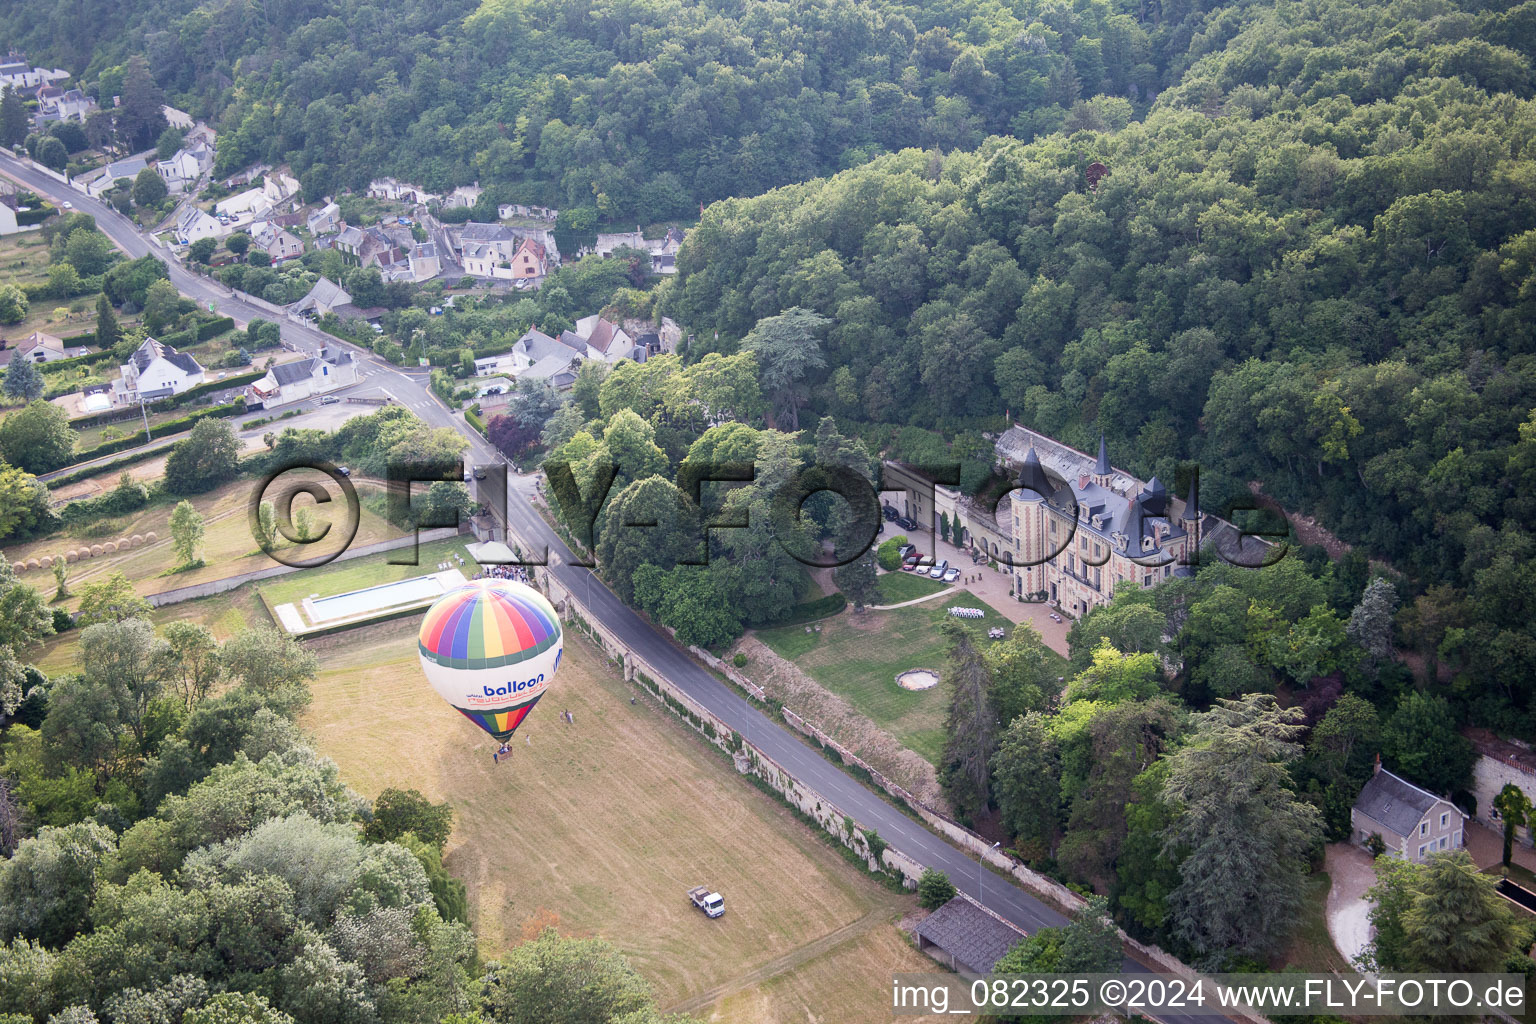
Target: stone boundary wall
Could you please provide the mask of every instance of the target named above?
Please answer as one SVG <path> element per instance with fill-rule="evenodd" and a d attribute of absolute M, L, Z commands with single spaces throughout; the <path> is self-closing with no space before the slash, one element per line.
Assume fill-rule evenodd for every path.
<path fill-rule="evenodd" d="M 227 592 L 248 583 L 303 570 L 299 568 L 279 564 L 260 570 L 165 591 L 146 597 L 152 607 L 160 607 Z M 410 535 L 349 549 L 341 553 L 333 562 L 338 562 L 410 546 L 414 540 Z M 423 544 L 451 538 L 461 532 L 453 527 L 421 531 L 418 540 Z"/>

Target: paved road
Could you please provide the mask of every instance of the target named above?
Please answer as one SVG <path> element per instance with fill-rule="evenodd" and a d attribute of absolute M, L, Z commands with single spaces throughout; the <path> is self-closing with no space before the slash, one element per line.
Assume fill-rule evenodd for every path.
<path fill-rule="evenodd" d="M 747 738 L 795 776 L 853 816 L 863 827 L 876 829 L 893 846 L 922 863 L 946 872 L 956 887 L 981 901 L 985 906 L 1031 933 L 1041 927 L 1064 924 L 1064 916 L 1002 877 L 979 869 L 978 863 L 842 771 L 784 727 L 772 720 L 683 652 L 626 606 L 588 569 L 573 564 L 577 559 L 530 504 L 522 489 L 528 480 L 509 476 L 508 516 L 515 531 L 548 547 L 552 572 L 620 639 L 692 697 Z M 363 380 L 348 392 L 365 393 L 376 388 L 390 395 L 432 426 L 453 428 L 470 440 L 469 461 L 487 466 L 506 462 L 458 413 L 450 411 L 428 391 L 424 375 L 407 373 L 380 362 L 368 351 L 340 342 L 359 357 Z M 99 228 L 136 258 L 155 249 L 118 213 L 1 154 L 0 171 L 42 194 L 71 200 L 76 208 L 95 214 Z M 219 285 L 191 273 L 171 259 L 172 282 L 192 298 L 215 302 L 219 311 L 238 319 L 271 318 L 272 314 L 231 297 Z M 306 352 L 338 343 L 337 339 L 306 325 L 283 321 L 283 340 Z M 1159 1017 L 1170 1024 L 1198 1024 L 1197 1019 L 1164 1014 Z M 1125 971 L 1149 974 L 1148 969 L 1127 958 Z"/>

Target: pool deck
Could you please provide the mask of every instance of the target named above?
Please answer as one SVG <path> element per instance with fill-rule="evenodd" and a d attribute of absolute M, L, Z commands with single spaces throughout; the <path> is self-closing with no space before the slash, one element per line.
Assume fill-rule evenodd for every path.
<path fill-rule="evenodd" d="M 299 637 L 336 628 L 363 625 L 387 615 L 394 615 L 407 611 L 427 608 L 446 592 L 469 581 L 459 569 L 452 568 L 418 577 L 411 580 L 431 578 L 439 583 L 439 589 L 434 593 L 407 601 L 378 606 L 346 616 L 317 620 L 312 617 L 312 598 L 307 598 L 297 604 L 287 603 L 276 606 L 272 609 L 283 629 L 293 636 Z M 384 584 L 381 589 L 393 584 Z"/>

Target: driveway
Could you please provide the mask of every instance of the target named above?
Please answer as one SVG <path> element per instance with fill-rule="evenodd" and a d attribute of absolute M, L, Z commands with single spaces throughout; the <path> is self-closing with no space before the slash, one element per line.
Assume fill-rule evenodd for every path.
<path fill-rule="evenodd" d="M 1331 886 L 1326 903 L 1327 927 L 1335 947 L 1350 962 L 1367 947 L 1371 937 L 1368 903 L 1364 895 L 1376 882 L 1373 857 L 1360 846 L 1343 842 L 1328 844 L 1325 853 L 1325 869 L 1331 877 Z"/>
<path fill-rule="evenodd" d="M 962 570 L 962 575 L 958 583 L 984 601 L 1006 618 L 1016 623 L 1028 623 L 1038 632 L 1048 647 L 1065 657 L 1069 655 L 1067 636 L 1072 623 L 1068 617 L 1062 616 L 1063 621 L 1057 622 L 1048 617 L 1053 609 L 1044 604 L 1021 602 L 1012 596 L 1012 576 L 1002 567 L 992 568 L 986 563 L 973 563 L 970 551 L 923 531 L 899 531 L 907 534 L 913 543 L 926 553 L 931 549 L 936 559 L 945 559 Z"/>

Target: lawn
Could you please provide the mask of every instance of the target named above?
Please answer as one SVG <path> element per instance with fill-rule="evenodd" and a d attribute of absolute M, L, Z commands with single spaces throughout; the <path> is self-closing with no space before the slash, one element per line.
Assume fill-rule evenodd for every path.
<path fill-rule="evenodd" d="M 1283 954 L 1272 959 L 1270 966 L 1273 971 L 1288 967 L 1303 971 L 1321 973 L 1338 972 L 1349 973 L 1353 970 L 1335 946 L 1327 927 L 1326 912 L 1327 899 L 1331 885 L 1331 877 L 1327 872 L 1318 871 L 1304 879 L 1302 907 L 1288 947 Z"/>
<path fill-rule="evenodd" d="M 124 572 L 140 594 L 147 595 L 272 566 L 275 561 L 259 550 L 250 532 L 248 509 L 257 482 L 244 477 L 208 493 L 189 498 L 205 519 L 205 534 L 200 551 L 204 566 L 166 575 L 175 562 L 168 521 L 178 499 L 164 499 L 127 516 L 92 523 L 45 538 L 3 549 L 24 580 L 51 595 L 54 589 L 51 569 L 25 569 L 26 560 L 128 539 L 155 533 L 156 541 L 133 548 L 82 559 L 69 566 L 69 587 L 77 593 L 82 585 L 116 571 Z M 313 508 L 317 534 L 323 523 L 336 522 L 325 539 L 303 547 L 303 558 L 339 549 L 346 506 L 343 500 L 317 506 L 305 495 L 294 502 L 295 511 L 307 504 Z M 401 535 L 363 502 L 360 508 L 359 526 L 353 547 Z M 301 481 L 300 474 L 284 474 L 280 487 Z M 360 495 L 376 485 L 358 483 Z M 73 609 L 76 602 L 67 600 L 64 605 Z M 316 472 L 316 481 L 329 481 Z"/>
<path fill-rule="evenodd" d="M 967 591 L 956 591 L 955 596 L 888 611 L 847 612 L 822 622 L 822 631 L 807 633 L 802 625 L 762 630 L 756 635 L 768 646 L 840 696 L 911 749 L 936 764 L 942 753 L 950 687 L 944 678 L 947 657 L 939 626 L 949 617 L 945 611 L 950 605 L 981 608 L 985 617 L 966 621 L 966 625 L 982 632 L 999 624 L 1011 630 L 1013 624 Z M 904 690 L 894 681 L 900 672 L 919 667 L 939 671 L 941 684 L 923 691 Z"/>
<path fill-rule="evenodd" d="M 519 940 L 529 920 L 554 915 L 562 931 L 606 937 L 618 945 L 654 986 L 661 1007 L 685 1006 L 702 1019 L 740 1022 L 885 1021 L 889 972 L 936 969 L 906 944 L 893 922 L 915 903 L 868 880 L 778 803 L 737 777 L 729 763 L 647 698 L 630 703 L 638 689 L 622 682 L 591 648 L 571 640 L 555 687 L 515 737 L 510 762 L 492 763 L 493 741 L 441 702 L 421 678 L 412 631 L 380 624 L 314 644 L 323 662 L 306 726 L 351 785 L 371 798 L 387 787 L 417 788 L 435 800 L 450 800 L 457 815 L 445 862 L 466 884 L 483 954 L 493 956 Z M 688 886 L 705 883 L 725 894 L 727 913 L 707 920 L 685 900 Z"/>
<path fill-rule="evenodd" d="M 927 596 L 945 589 L 950 586 L 914 572 L 898 571 L 881 574 L 877 581 L 881 596 L 880 603 L 884 605 L 896 604 Z"/>
<path fill-rule="evenodd" d="M 448 559 L 451 552 L 465 557 L 465 566 L 459 567 L 467 578 L 473 577 L 478 568 L 465 547 L 465 537 L 419 544 L 416 564 L 390 564 L 389 558 L 410 558 L 410 549 L 405 548 L 298 571 L 256 583 L 262 599 L 269 607 L 297 601 L 315 594 L 329 596 L 435 572 L 437 564 Z"/>

